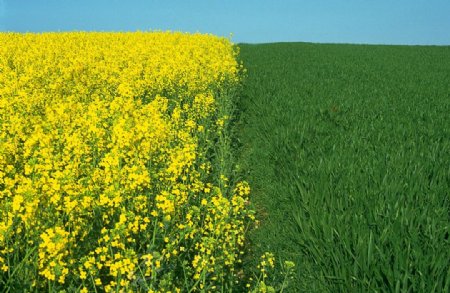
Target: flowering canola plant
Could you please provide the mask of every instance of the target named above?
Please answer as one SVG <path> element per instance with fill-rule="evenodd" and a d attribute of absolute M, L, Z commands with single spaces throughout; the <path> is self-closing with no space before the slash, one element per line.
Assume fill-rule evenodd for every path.
<path fill-rule="evenodd" d="M 0 287 L 26 291 L 56 291 L 66 288 L 83 292 L 106 291 L 202 291 L 231 290 L 239 280 L 237 269 L 241 261 L 247 223 L 254 218 L 252 210 L 248 208 L 249 185 L 243 181 L 232 184 L 216 150 L 227 141 L 224 137 L 231 113 L 225 107 L 238 84 L 241 67 L 236 60 L 236 51 L 228 39 L 208 35 L 159 32 L 111 33 L 92 33 L 75 32 L 34 34 L 0 33 L 0 178 Z"/>

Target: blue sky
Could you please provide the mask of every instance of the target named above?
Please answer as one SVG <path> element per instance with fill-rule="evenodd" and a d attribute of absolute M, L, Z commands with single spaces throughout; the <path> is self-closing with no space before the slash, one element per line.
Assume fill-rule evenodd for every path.
<path fill-rule="evenodd" d="M 228 37 L 233 32 L 233 41 L 255 43 L 285 41 L 294 41 L 332 43 L 413 44 L 450 45 L 450 0 L 268 0 L 127 0 L 0 0 L 0 31 L 31 32 L 84 30 L 89 31 L 174 30 L 178 31 L 212 33 Z"/>

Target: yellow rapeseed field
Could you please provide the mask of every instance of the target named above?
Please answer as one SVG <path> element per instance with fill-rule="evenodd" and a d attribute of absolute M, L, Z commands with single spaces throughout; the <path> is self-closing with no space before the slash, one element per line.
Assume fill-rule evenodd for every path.
<path fill-rule="evenodd" d="M 249 185 L 245 182 L 231 183 L 217 148 L 223 148 L 229 116 L 230 93 L 238 86 L 241 67 L 236 60 L 236 50 L 228 39 L 207 35 L 159 32 L 115 33 L 74 33 L 31 34 L 1 33 L 0 39 L 0 287 L 23 291 L 71 291 L 94 292 L 231 290 L 238 283 L 245 282 L 238 271 L 247 223 L 253 219 L 253 211 L 248 208 Z"/>

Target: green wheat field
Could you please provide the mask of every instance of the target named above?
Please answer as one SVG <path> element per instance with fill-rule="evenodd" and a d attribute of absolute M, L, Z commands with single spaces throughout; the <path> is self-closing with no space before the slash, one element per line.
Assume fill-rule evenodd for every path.
<path fill-rule="evenodd" d="M 268 249 L 281 259 L 290 259 L 296 263 L 295 276 L 286 290 L 292 292 L 449 292 L 450 288 L 450 64 L 450 47 L 411 46 L 340 45 L 297 43 L 281 43 L 258 45 L 240 45 L 240 57 L 248 71 L 240 104 L 239 144 L 243 169 L 247 170 L 261 226 L 252 233 L 252 244 L 255 255 Z"/>

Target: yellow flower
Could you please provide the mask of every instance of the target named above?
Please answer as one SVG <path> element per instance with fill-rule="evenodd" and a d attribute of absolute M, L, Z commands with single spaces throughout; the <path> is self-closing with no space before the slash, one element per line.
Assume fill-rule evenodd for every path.
<path fill-rule="evenodd" d="M 13 212 L 18 212 L 21 208 L 21 206 L 24 201 L 24 200 L 23 196 L 19 195 L 15 195 L 17 196 L 14 196 L 13 203 L 12 208 L 13 206 Z"/>
<path fill-rule="evenodd" d="M 240 259 L 248 220 L 254 217 L 247 204 L 251 188 L 244 182 L 227 189 L 232 182 L 215 163 L 213 151 L 230 118 L 222 106 L 223 93 L 234 91 L 239 82 L 240 66 L 236 60 L 237 50 L 228 39 L 207 35 L 160 32 L 112 33 L 91 33 L 76 32 L 34 34 L 0 33 L 0 116 L 2 120 L 0 136 L 0 271 L 16 270 L 16 265 L 9 266 L 5 256 L 16 258 L 31 247 L 37 251 L 37 262 L 28 264 L 38 273 L 30 282 L 42 289 L 50 282 L 75 285 L 83 292 L 89 291 L 80 283 L 93 281 L 101 290 L 122 292 L 141 282 L 144 274 L 156 291 L 184 291 L 169 272 L 184 269 L 192 286 L 202 276 L 208 275 L 209 284 L 199 283 L 195 289 L 215 287 Z M 271 258 L 265 258 L 265 265 L 271 265 Z M 169 288 L 156 288 L 164 283 Z"/>

